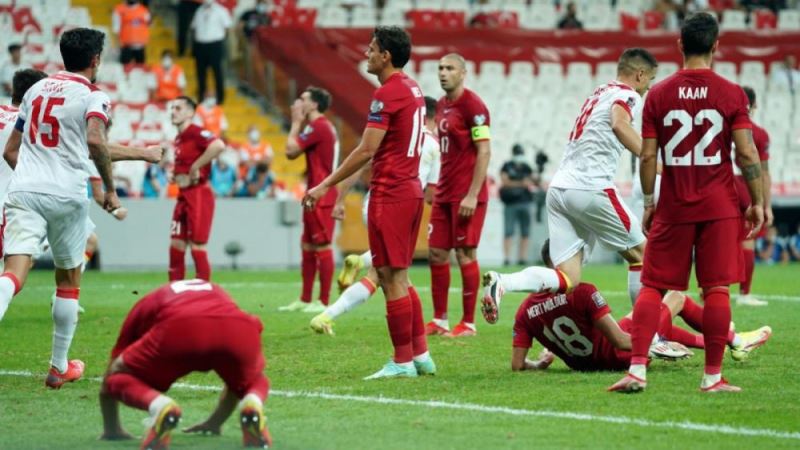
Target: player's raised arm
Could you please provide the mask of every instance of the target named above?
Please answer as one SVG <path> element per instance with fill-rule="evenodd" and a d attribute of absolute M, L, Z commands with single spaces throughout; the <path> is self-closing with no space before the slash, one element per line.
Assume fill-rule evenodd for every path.
<path fill-rule="evenodd" d="M 613 132 L 622 145 L 635 155 L 641 155 L 642 139 L 633 127 L 632 118 L 629 111 L 619 104 L 615 103 L 611 109 L 611 128 Z"/>
<path fill-rule="evenodd" d="M 736 159 L 748 187 L 752 203 L 745 214 L 747 220 L 752 227 L 748 239 L 762 227 L 764 220 L 764 198 L 762 190 L 763 184 L 761 169 L 761 164 L 754 143 L 752 135 L 752 130 L 748 128 L 733 129 L 733 140 L 735 145 Z"/>
<path fill-rule="evenodd" d="M 87 145 L 92 159 L 103 182 L 105 190 L 105 209 L 110 212 L 120 207 L 120 202 L 116 195 L 111 164 L 111 160 L 107 146 L 106 137 L 106 123 L 101 119 L 95 116 L 90 116 L 87 121 Z"/>
<path fill-rule="evenodd" d="M 299 157 L 303 153 L 303 149 L 300 145 L 299 140 L 303 124 L 305 120 L 305 113 L 303 112 L 301 99 L 297 99 L 291 106 L 291 125 L 286 144 L 286 155 L 289 160 L 293 160 Z"/>
<path fill-rule="evenodd" d="M 143 161 L 151 163 L 158 163 L 163 159 L 166 149 L 160 145 L 155 145 L 144 147 L 134 147 L 117 144 L 108 143 L 107 146 L 111 160 L 115 162 L 128 160 Z"/>

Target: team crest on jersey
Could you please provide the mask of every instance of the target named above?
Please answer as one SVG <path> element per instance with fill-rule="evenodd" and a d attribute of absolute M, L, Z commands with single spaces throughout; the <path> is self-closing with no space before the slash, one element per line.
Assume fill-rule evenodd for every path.
<path fill-rule="evenodd" d="M 605 307 L 608 304 L 600 293 L 600 292 L 595 291 L 592 295 L 592 299 L 596 306 L 599 308 Z"/>
<path fill-rule="evenodd" d="M 486 121 L 486 116 L 482 114 L 480 114 L 474 116 L 473 121 L 476 126 L 480 126 L 484 124 Z"/>
<path fill-rule="evenodd" d="M 636 101 L 634 97 L 629 97 L 627 101 L 626 102 L 627 106 L 632 109 L 633 108 L 635 107 Z"/>
<path fill-rule="evenodd" d="M 110 103 L 106 102 L 105 101 L 102 105 L 103 111 L 107 114 L 109 113 L 110 109 Z"/>
<path fill-rule="evenodd" d="M 370 105 L 370 112 L 374 114 L 379 112 L 383 110 L 384 106 L 383 102 L 382 102 L 378 100 L 373 100 Z"/>
<path fill-rule="evenodd" d="M 203 138 L 209 139 L 209 138 L 213 137 L 213 133 L 211 131 L 207 130 L 202 130 L 200 134 Z"/>

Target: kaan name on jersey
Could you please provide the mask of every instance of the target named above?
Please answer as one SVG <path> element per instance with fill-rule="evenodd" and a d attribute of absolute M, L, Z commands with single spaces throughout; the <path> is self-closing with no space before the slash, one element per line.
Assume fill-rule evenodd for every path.
<path fill-rule="evenodd" d="M 532 319 L 544 313 L 549 312 L 559 307 L 564 306 L 568 304 L 567 298 L 565 294 L 560 294 L 541 303 L 535 304 L 530 307 L 526 311 L 528 318 Z"/>
<path fill-rule="evenodd" d="M 686 99 L 690 100 L 705 99 L 707 98 L 708 90 L 708 86 L 696 87 L 682 87 L 684 86 L 678 88 L 679 99 Z"/>

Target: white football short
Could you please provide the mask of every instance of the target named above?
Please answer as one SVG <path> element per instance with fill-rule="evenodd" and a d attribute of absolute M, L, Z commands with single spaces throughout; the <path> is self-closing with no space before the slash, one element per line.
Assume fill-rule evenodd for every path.
<path fill-rule="evenodd" d="M 5 254 L 10 255 L 20 254 L 32 256 L 38 254 L 45 238 L 49 241 L 55 267 L 62 269 L 70 269 L 78 267 L 83 263 L 88 225 L 88 199 L 79 199 L 29 192 L 15 192 L 9 194 L 5 205 L 6 221 L 4 236 Z"/>
<path fill-rule="evenodd" d="M 645 241 L 640 222 L 630 209 L 621 199 L 616 189 L 611 189 L 596 191 L 554 188 L 549 188 L 546 199 L 550 242 L 550 254 L 553 264 L 557 266 L 566 261 L 583 249 L 585 262 L 597 241 L 611 250 L 619 252 L 633 248 Z"/>
<path fill-rule="evenodd" d="M 640 180 L 636 173 L 633 182 L 631 204 L 631 208 L 639 219 L 641 223 L 643 217 L 644 207 L 644 198 Z M 655 187 L 654 192 L 656 205 L 658 202 L 660 193 L 661 175 L 656 175 Z"/>

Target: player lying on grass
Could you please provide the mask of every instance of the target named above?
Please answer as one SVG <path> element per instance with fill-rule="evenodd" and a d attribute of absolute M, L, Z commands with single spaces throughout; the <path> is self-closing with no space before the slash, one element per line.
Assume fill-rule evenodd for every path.
<path fill-rule="evenodd" d="M 629 334 L 632 322 L 630 313 L 618 322 L 613 319 L 610 309 L 602 296 L 592 284 L 581 283 L 570 294 L 532 294 L 519 307 L 515 320 L 512 362 L 512 370 L 531 370 L 546 369 L 553 361 L 555 356 L 561 357 L 570 368 L 583 371 L 606 370 L 624 370 L 630 362 L 631 338 Z M 658 336 L 688 346 L 703 348 L 703 337 L 672 325 L 673 316 L 680 315 L 690 326 L 697 327 L 702 323 L 702 308 L 680 292 L 672 292 L 665 299 L 662 305 Z M 734 359 L 743 360 L 754 349 L 766 342 L 771 332 L 768 326 L 758 330 L 737 335 L 731 331 L 728 339 Z M 690 355 L 677 344 L 654 341 L 650 348 L 650 356 L 667 359 L 675 359 Z M 546 348 L 535 362 L 526 358 L 534 337 Z M 549 255 L 549 241 L 542 247 L 542 258 L 548 267 L 553 265 Z"/>
<path fill-rule="evenodd" d="M 239 404 L 243 442 L 246 447 L 265 448 L 272 444 L 263 413 L 263 403 L 267 398 L 269 382 L 263 372 L 265 363 L 261 347 L 261 333 L 263 326 L 258 318 L 242 311 L 222 288 L 202 279 L 174 281 L 144 296 L 128 314 L 111 355 L 111 360 L 100 391 L 100 404 L 105 428 L 100 439 L 109 440 L 132 439 L 120 424 L 118 402 L 149 412 L 150 427 L 142 443 L 141 449 L 168 449 L 170 434 L 181 418 L 181 410 L 174 400 L 164 394 L 176 380 L 192 372 L 214 370 L 225 383 L 217 408 L 207 420 L 183 431 L 220 434 L 222 425 Z"/>

